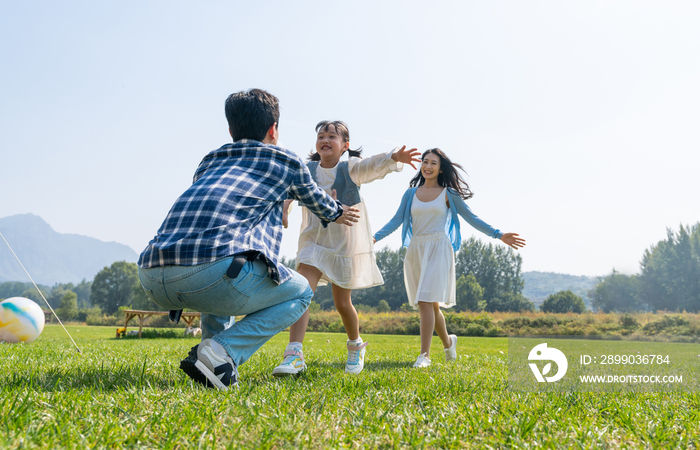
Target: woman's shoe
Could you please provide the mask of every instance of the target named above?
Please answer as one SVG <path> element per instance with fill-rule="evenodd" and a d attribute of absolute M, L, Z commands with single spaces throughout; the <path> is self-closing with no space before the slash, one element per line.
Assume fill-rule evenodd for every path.
<path fill-rule="evenodd" d="M 415 368 L 423 368 L 428 367 L 431 365 L 431 361 L 427 355 L 427 353 L 420 354 L 413 366 Z"/>

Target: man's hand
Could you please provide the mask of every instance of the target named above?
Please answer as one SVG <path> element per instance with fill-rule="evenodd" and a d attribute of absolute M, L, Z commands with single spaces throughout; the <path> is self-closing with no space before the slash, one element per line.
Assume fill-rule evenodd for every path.
<path fill-rule="evenodd" d="M 507 245 L 516 250 L 525 246 L 525 239 L 519 238 L 517 233 L 504 233 L 501 239 Z"/>
<path fill-rule="evenodd" d="M 293 202 L 293 200 L 285 200 L 283 206 L 283 216 L 282 220 L 284 228 L 288 228 L 288 219 L 289 213 L 291 210 L 291 206 Z"/>
<path fill-rule="evenodd" d="M 342 205 L 343 209 L 343 214 L 337 219 L 336 219 L 335 223 L 344 225 L 351 226 L 359 220 L 360 216 L 358 208 L 353 207 L 345 205 Z"/>
<path fill-rule="evenodd" d="M 344 225 L 351 226 L 358 221 L 360 217 L 358 208 L 351 207 L 346 205 L 342 205 L 343 209 L 343 214 L 339 218 L 335 220 L 335 223 Z M 337 200 L 337 192 L 334 188 L 331 193 L 331 197 L 335 200 Z"/>
<path fill-rule="evenodd" d="M 406 151 L 406 146 L 404 145 L 401 149 L 393 153 L 391 157 L 394 161 L 403 163 L 411 165 L 415 169 L 417 167 L 412 163 L 416 162 L 420 164 L 421 160 L 419 157 L 421 153 L 415 148 Z"/>

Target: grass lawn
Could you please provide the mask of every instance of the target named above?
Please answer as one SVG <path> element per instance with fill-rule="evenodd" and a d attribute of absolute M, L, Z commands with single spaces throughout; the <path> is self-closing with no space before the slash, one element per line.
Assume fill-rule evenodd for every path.
<path fill-rule="evenodd" d="M 439 338 L 433 338 L 432 367 L 420 370 L 410 368 L 419 352 L 418 336 L 363 335 L 368 342 L 365 371 L 357 377 L 344 375 L 345 334 L 308 333 L 304 349 L 309 370 L 299 378 L 276 379 L 269 374 L 279 360 L 289 335 L 277 335 L 240 368 L 240 387 L 224 394 L 192 383 L 178 368 L 179 362 L 198 339 L 113 339 L 116 327 L 68 327 L 84 354 L 78 354 L 60 327 L 48 325 L 40 339 L 29 345 L 0 345 L 0 448 L 465 448 L 596 448 L 601 447 L 696 448 L 700 440 L 700 397 L 697 393 L 607 394 L 573 393 L 547 394 L 518 393 L 507 391 L 507 338 L 459 338 L 457 364 L 445 364 Z"/>

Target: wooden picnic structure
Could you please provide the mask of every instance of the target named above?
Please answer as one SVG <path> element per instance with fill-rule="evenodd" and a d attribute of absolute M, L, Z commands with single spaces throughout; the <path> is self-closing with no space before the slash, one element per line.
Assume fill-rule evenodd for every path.
<path fill-rule="evenodd" d="M 168 315 L 169 311 L 153 311 L 131 310 L 124 310 L 125 314 L 124 333 L 125 333 L 129 323 L 134 317 L 138 317 L 139 321 L 139 331 L 138 335 L 140 339 L 142 335 L 143 322 L 146 318 L 151 316 Z M 182 312 L 181 319 L 191 328 L 193 323 L 196 319 L 201 317 L 201 312 Z"/>

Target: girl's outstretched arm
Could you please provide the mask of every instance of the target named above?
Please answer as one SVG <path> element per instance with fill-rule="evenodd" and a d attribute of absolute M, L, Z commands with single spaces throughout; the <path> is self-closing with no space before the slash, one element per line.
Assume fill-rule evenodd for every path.
<path fill-rule="evenodd" d="M 494 228 L 474 214 L 461 197 L 453 191 L 448 190 L 450 203 L 454 203 L 454 205 L 458 214 L 473 227 L 479 231 L 493 238 L 500 239 L 503 234 L 500 230 Z M 457 220 L 459 219 L 455 218 L 453 219 Z"/>
<path fill-rule="evenodd" d="M 406 211 L 408 199 L 410 194 L 413 190 L 409 188 L 404 194 L 400 205 L 397 211 L 392 219 L 383 227 L 379 231 L 374 234 L 374 241 L 375 243 L 393 233 L 403 222 L 404 216 Z"/>
<path fill-rule="evenodd" d="M 417 162 L 416 155 L 420 153 L 416 149 L 406 150 L 404 145 L 402 148 L 396 148 L 389 152 L 384 153 L 380 153 L 364 159 L 354 158 L 349 158 L 349 173 L 353 182 L 357 185 L 365 184 L 383 178 L 390 172 L 399 172 L 403 170 L 403 164 L 406 163 L 415 168 L 412 162 Z"/>

